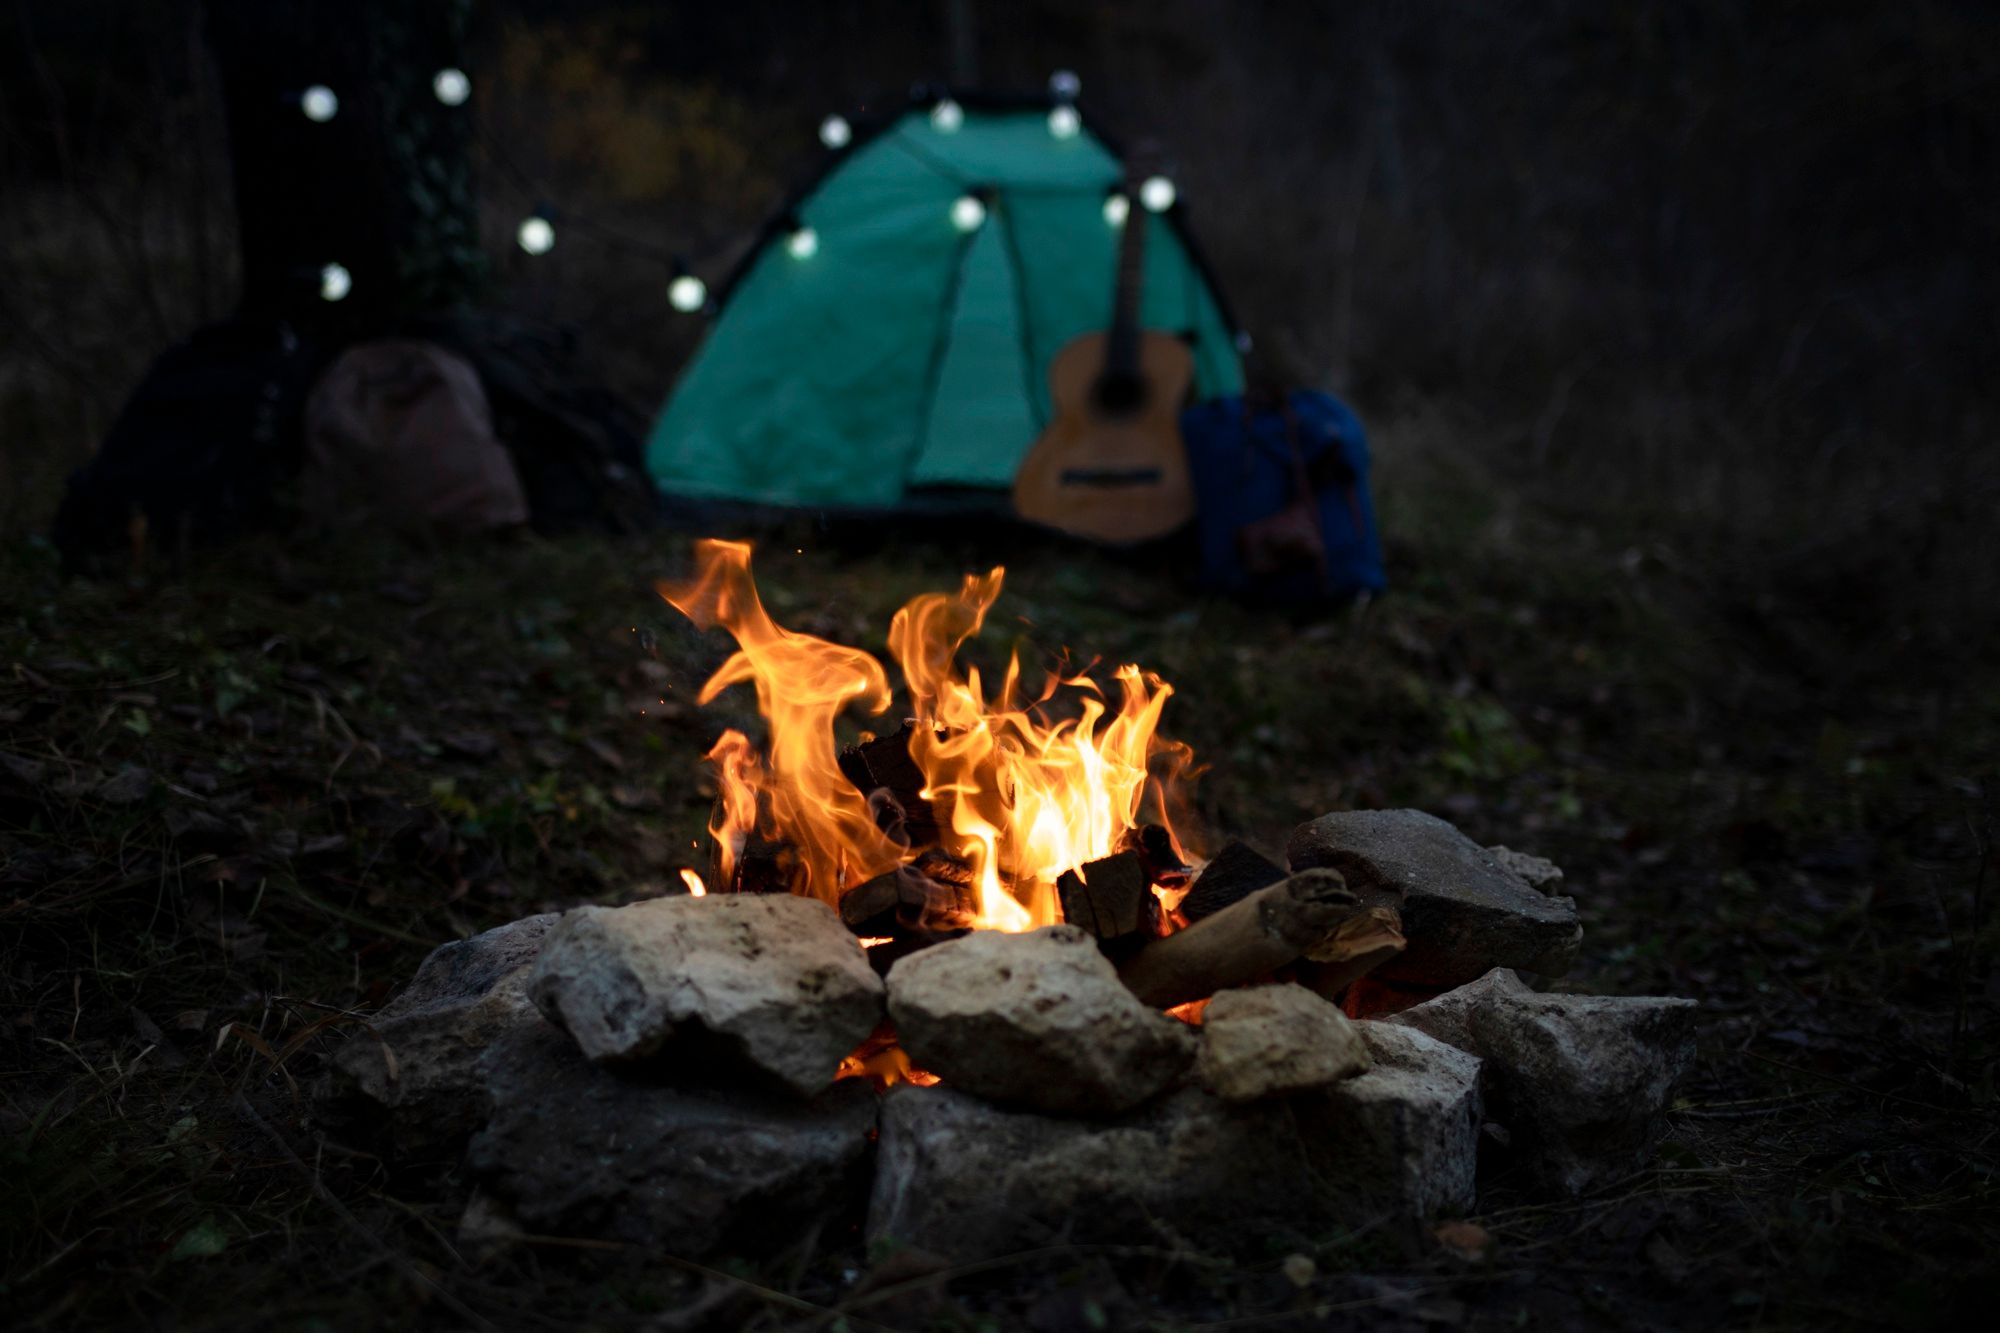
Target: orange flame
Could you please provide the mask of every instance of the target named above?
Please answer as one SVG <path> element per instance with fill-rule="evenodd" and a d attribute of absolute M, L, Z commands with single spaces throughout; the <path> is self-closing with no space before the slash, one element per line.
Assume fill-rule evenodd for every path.
<path fill-rule="evenodd" d="M 691 868 L 682 868 L 679 872 L 680 876 L 688 888 L 690 896 L 698 897 L 705 896 L 707 892 L 706 886 L 700 875 Z"/>
<path fill-rule="evenodd" d="M 957 650 L 980 631 L 1005 576 L 998 566 L 983 576 L 967 576 L 957 594 L 922 593 L 896 613 L 887 638 L 917 723 L 908 748 L 943 833 L 943 850 L 972 867 L 978 926 L 1021 931 L 1059 920 L 1054 883 L 1061 873 L 1112 853 L 1153 793 L 1156 818 L 1165 821 L 1165 784 L 1187 767 L 1187 747 L 1157 738 L 1161 711 L 1173 691 L 1159 676 L 1131 665 L 1118 667 L 1119 701 L 1114 711 L 1089 675 L 1050 676 L 1036 697 L 1024 701 L 1018 655 L 1012 657 L 991 699 L 978 669 L 958 670 Z M 756 596 L 748 544 L 710 540 L 697 544 L 697 575 L 687 584 L 659 588 L 662 596 L 702 628 L 719 625 L 733 633 L 739 648 L 704 685 L 698 699 L 705 705 L 733 684 L 752 683 L 770 736 L 763 756 L 740 731 L 727 730 L 708 754 L 720 787 L 710 831 L 717 841 L 717 869 L 728 882 L 749 838 L 786 843 L 797 853 L 794 889 L 836 903 L 845 890 L 909 861 L 926 848 L 906 846 L 881 831 L 867 801 L 839 769 L 833 723 L 851 705 L 882 714 L 892 701 L 886 674 L 873 655 L 778 627 Z M 1061 694 L 1076 716 L 1052 720 L 1046 707 Z M 1148 775 L 1154 760 L 1164 760 L 1164 780 Z"/>

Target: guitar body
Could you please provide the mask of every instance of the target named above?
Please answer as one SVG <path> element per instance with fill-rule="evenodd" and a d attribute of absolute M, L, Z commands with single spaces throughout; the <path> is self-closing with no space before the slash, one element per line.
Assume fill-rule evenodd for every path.
<path fill-rule="evenodd" d="M 1140 332 L 1129 373 L 1106 372 L 1110 334 L 1093 332 L 1074 339 L 1056 355 L 1049 370 L 1053 417 L 1017 472 L 1013 492 L 1014 506 L 1023 517 L 1076 535 L 1111 544 L 1132 544 L 1163 536 L 1192 519 L 1196 506 L 1177 418 L 1193 377 L 1192 353 L 1180 338 L 1156 332 Z"/>

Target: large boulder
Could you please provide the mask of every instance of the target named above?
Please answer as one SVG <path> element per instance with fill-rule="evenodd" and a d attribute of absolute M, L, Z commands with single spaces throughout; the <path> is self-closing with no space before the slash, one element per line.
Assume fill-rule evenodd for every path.
<path fill-rule="evenodd" d="M 901 1043 L 914 1062 L 954 1088 L 1002 1103 L 1059 1113 L 1116 1115 L 1159 1093 L 1188 1069 L 1197 1043 L 1191 1028 L 1141 1003 L 1119 980 L 1116 971 L 1084 930 L 1067 924 L 1022 933 L 979 931 L 898 960 L 888 973 L 888 1003 Z"/>
<path fill-rule="evenodd" d="M 364 1031 L 336 1049 L 318 1094 L 322 1120 L 335 1130 L 351 1136 L 386 1139 L 388 1146 L 404 1153 L 454 1147 L 482 1123 L 486 1105 L 477 1069 L 478 1058 L 489 1046 L 515 1029 L 544 1026 L 527 993 L 528 972 L 558 916 L 552 913 L 525 918 L 432 951 L 402 991 L 371 1020 Z"/>
<path fill-rule="evenodd" d="M 489 1122 L 472 1140 L 467 1158 L 483 1192 L 483 1206 L 531 1233 L 590 1237 L 653 1246 L 690 1258 L 712 1253 L 765 1254 L 781 1248 L 815 1226 L 859 1216 L 866 1193 L 877 1098 L 865 1080 L 845 1080 L 810 1100 L 693 1071 L 674 1082 L 652 1081 L 589 1062 L 560 1030 L 543 1025 L 504 1038 L 481 1062 L 491 1104 Z"/>
<path fill-rule="evenodd" d="M 1157 1243 L 1206 1250 L 1267 1252 L 1274 1243 L 1300 1244 L 1334 1231 L 1381 1227 L 1410 1231 L 1439 1212 L 1470 1207 L 1479 1109 L 1476 1060 L 1412 1031 L 1359 1024 L 1375 1064 L 1368 1072 L 1323 1089 L 1246 1103 L 1228 1103 L 1198 1086 L 1182 1087 L 1120 1118 L 1092 1121 L 1006 1108 L 946 1087 L 898 1086 L 884 1099 L 877 1168 L 866 1228 L 870 1242 L 903 1242 L 960 1262 L 1069 1242 Z"/>
<path fill-rule="evenodd" d="M 1694 1000 L 1665 997 L 1609 997 L 1536 993 L 1509 971 L 1496 970 L 1474 983 L 1397 1014 L 1387 1022 L 1429 1034 L 1482 1058 L 1488 1104 L 1521 1161 L 1545 1188 L 1576 1195 L 1626 1177 L 1643 1166 L 1664 1130 L 1664 1112 L 1674 1088 L 1694 1058 Z"/>
<path fill-rule="evenodd" d="M 1572 899 L 1538 893 L 1491 853 L 1442 820 L 1416 810 L 1334 812 L 1295 829 L 1286 849 L 1293 871 L 1314 867 L 1336 868 L 1366 905 L 1391 907 L 1399 913 L 1407 948 L 1372 974 L 1374 979 L 1450 988 L 1473 980 L 1495 967 L 1512 967 L 1552 976 L 1565 974 L 1575 957 L 1583 932 Z"/>
<path fill-rule="evenodd" d="M 748 1068 L 801 1096 L 812 1096 L 832 1084 L 840 1063 L 881 1021 L 883 988 L 858 942 L 831 907 L 817 900 L 789 895 L 730 894 L 665 897 L 616 908 L 589 906 L 570 912 L 556 925 L 536 963 L 528 993 L 546 1015 L 569 1032 L 587 1057 L 600 1062 L 630 1064 L 657 1058 Z"/>
<path fill-rule="evenodd" d="M 1197 1072 L 1203 1085 L 1225 1101 L 1242 1102 L 1329 1085 L 1367 1069 L 1370 1060 L 1360 1032 L 1335 1005 L 1297 984 L 1287 984 L 1225 990 L 1211 998 L 1203 1014 Z"/>

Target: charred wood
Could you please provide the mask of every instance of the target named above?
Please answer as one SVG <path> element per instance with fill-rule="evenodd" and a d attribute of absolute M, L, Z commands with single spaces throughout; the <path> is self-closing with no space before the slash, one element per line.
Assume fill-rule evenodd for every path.
<path fill-rule="evenodd" d="M 1064 921 L 1081 927 L 1103 943 L 1135 937 L 1151 938 L 1161 933 L 1161 912 L 1144 859 L 1137 851 L 1122 851 L 1062 873 L 1056 884 Z"/>
<path fill-rule="evenodd" d="M 842 750 L 836 759 L 843 775 L 874 804 L 879 824 L 893 810 L 908 846 L 920 848 L 934 845 L 940 840 L 941 830 L 932 804 L 921 795 L 927 783 L 924 774 L 908 751 L 915 727 L 907 722 L 895 732 Z M 884 803 L 876 794 L 887 791 L 890 800 Z"/>
<path fill-rule="evenodd" d="M 1193 871 L 1176 850 L 1171 832 L 1164 825 L 1149 824 L 1124 831 L 1118 840 L 1115 851 L 1128 851 L 1138 855 L 1150 884 L 1163 888 L 1174 889 L 1186 885 Z"/>
<path fill-rule="evenodd" d="M 1181 915 L 1191 923 L 1212 915 L 1257 891 L 1285 879 L 1287 871 L 1244 843 L 1233 840 L 1221 849 L 1199 872 L 1179 906 Z"/>

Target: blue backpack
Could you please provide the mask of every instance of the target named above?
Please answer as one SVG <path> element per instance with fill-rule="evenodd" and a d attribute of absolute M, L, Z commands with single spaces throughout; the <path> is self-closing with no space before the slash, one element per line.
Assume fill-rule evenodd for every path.
<path fill-rule="evenodd" d="M 1185 410 L 1180 421 L 1197 498 L 1203 586 L 1253 602 L 1303 604 L 1345 601 L 1386 588 L 1383 560 L 1368 487 L 1369 454 L 1363 427 L 1350 409 L 1329 394 L 1297 389 L 1261 407 L 1238 395 L 1213 399 Z"/>

